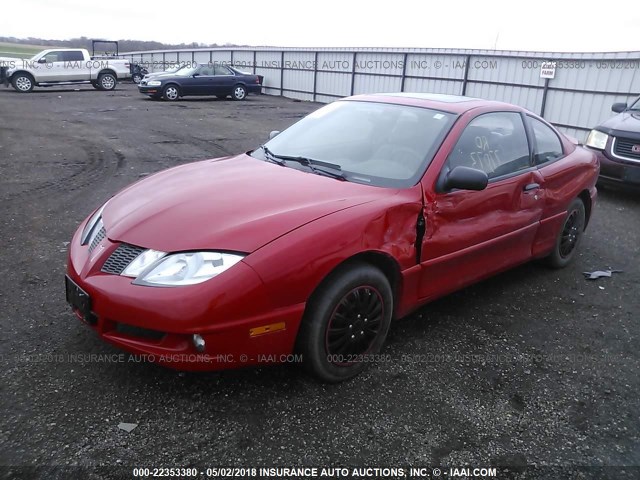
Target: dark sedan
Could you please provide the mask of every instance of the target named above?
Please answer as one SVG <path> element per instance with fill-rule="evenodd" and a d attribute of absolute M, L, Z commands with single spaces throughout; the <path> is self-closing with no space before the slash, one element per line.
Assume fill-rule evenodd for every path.
<path fill-rule="evenodd" d="M 599 158 L 601 167 L 599 183 L 624 184 L 640 187 L 640 97 L 630 106 L 624 103 L 616 103 L 612 105 L 612 112 L 619 113 L 591 130 L 585 145 L 595 150 Z"/>
<path fill-rule="evenodd" d="M 143 79 L 138 86 L 140 92 L 154 98 L 160 98 L 170 101 L 174 101 L 184 96 L 199 96 L 212 95 L 222 99 L 230 95 L 235 100 L 244 100 L 249 93 L 260 94 L 262 89 L 262 76 L 245 73 L 232 67 L 224 65 L 208 65 L 204 64 L 178 70 L 174 75 Z"/>

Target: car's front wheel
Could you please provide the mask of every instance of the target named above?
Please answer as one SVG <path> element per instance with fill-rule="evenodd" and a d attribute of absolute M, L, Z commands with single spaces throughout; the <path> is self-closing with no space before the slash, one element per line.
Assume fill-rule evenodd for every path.
<path fill-rule="evenodd" d="M 236 85 L 233 90 L 232 95 L 232 96 L 234 100 L 243 100 L 247 97 L 247 92 L 246 88 L 242 85 Z"/>
<path fill-rule="evenodd" d="M 30 75 L 26 74 L 18 74 L 12 78 L 12 84 L 15 90 L 21 93 L 27 93 L 32 91 L 34 87 L 34 83 L 33 79 Z"/>
<path fill-rule="evenodd" d="M 178 99 L 180 95 L 180 93 L 177 86 L 172 84 L 164 87 L 162 94 L 162 98 L 168 101 L 174 101 Z"/>
<path fill-rule="evenodd" d="M 305 367 L 320 379 L 329 382 L 339 382 L 350 378 L 360 373 L 380 350 L 385 340 L 391 321 L 393 306 L 393 297 L 390 285 L 384 274 L 378 269 L 370 265 L 359 263 L 348 265 L 331 275 L 322 285 L 309 301 L 297 339 L 297 350 L 302 354 Z"/>
<path fill-rule="evenodd" d="M 564 222 L 556 240 L 553 250 L 547 259 L 549 264 L 555 268 L 562 268 L 568 265 L 572 261 L 581 242 L 584 233 L 586 221 L 586 212 L 584 202 L 577 197 L 569 206 Z"/>
<path fill-rule="evenodd" d="M 143 77 L 141 74 L 138 73 L 134 73 L 132 77 L 132 81 L 137 84 L 139 84 Z"/>

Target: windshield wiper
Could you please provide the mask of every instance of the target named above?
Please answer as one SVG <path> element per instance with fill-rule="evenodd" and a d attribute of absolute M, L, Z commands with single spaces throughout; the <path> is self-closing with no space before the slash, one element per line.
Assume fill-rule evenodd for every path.
<path fill-rule="evenodd" d="M 285 162 L 278 157 L 269 150 L 267 146 L 261 145 L 260 147 L 263 151 L 267 160 L 273 163 L 275 163 L 281 166 L 286 166 Z"/>
<path fill-rule="evenodd" d="M 302 156 L 277 155 L 270 151 L 266 146 L 262 145 L 261 147 L 268 159 L 280 165 L 285 165 L 284 161 L 293 161 L 309 168 L 312 172 L 341 180 L 346 180 L 345 176 L 342 172 L 341 166 L 337 164 L 322 161 Z"/>

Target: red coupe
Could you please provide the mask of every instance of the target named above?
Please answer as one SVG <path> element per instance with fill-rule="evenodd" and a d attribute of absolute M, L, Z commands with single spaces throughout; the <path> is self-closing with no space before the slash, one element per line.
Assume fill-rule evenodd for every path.
<path fill-rule="evenodd" d="M 116 194 L 81 224 L 70 245 L 66 283 L 66 296 L 75 313 L 107 341 L 127 351 L 176 369 L 211 370 L 300 359 L 320 379 L 332 382 L 346 379 L 360 372 L 382 348 L 390 323 L 429 301 L 524 262 L 545 257 L 552 266 L 563 267 L 573 259 L 594 206 L 599 165 L 595 154 L 575 144 L 539 117 L 514 105 L 457 96 L 401 93 L 355 96 L 331 103 L 304 118 L 257 149 L 244 154 L 183 165 L 151 176 Z"/>

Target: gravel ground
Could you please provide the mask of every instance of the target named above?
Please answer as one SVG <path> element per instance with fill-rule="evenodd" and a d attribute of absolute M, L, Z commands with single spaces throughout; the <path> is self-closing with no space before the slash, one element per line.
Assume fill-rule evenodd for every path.
<path fill-rule="evenodd" d="M 293 366 L 210 373 L 178 373 L 147 363 L 90 360 L 90 353 L 110 359 L 121 352 L 100 341 L 91 330 L 77 320 L 65 303 L 63 282 L 67 244 L 79 222 L 114 192 L 145 175 L 177 164 L 249 150 L 266 139 L 269 131 L 282 129 L 318 106 L 270 96 L 251 96 L 244 102 L 192 98 L 172 104 L 147 100 L 131 85 L 121 85 L 114 93 L 87 89 L 40 89 L 26 96 L 0 87 L 0 252 L 0 408 L 0 475 L 7 477 L 68 478 L 79 469 L 29 471 L 24 466 L 88 466 L 106 466 L 183 466 L 338 465 L 349 466 L 468 465 L 517 466 L 561 467 L 558 479 L 570 474 L 572 466 L 640 466 L 639 295 L 640 193 L 603 190 L 576 262 L 560 272 L 530 263 L 431 304 L 393 326 L 384 352 L 388 357 L 354 380 L 338 385 L 321 385 Z M 588 283 L 581 272 L 609 267 L 625 270 L 611 277 Z M 117 427 L 122 422 L 138 424 L 130 434 Z"/>

